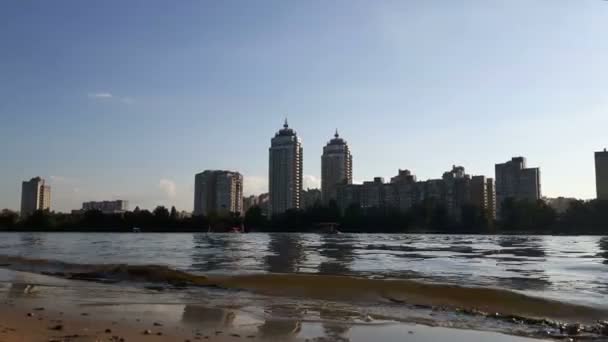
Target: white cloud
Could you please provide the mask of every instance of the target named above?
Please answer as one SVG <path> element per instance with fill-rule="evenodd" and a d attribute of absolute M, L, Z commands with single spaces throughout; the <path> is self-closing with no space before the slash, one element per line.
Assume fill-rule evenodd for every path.
<path fill-rule="evenodd" d="M 303 188 L 305 189 L 312 188 L 310 189 L 316 188 L 320 188 L 321 183 L 319 178 L 315 176 L 311 175 L 304 175 L 303 178 Z"/>
<path fill-rule="evenodd" d="M 172 199 L 176 197 L 176 185 L 174 181 L 167 179 L 160 179 L 159 184 L 159 188 L 165 193 L 167 197 Z"/>
<path fill-rule="evenodd" d="M 113 96 L 111 93 L 107 92 L 101 92 L 97 93 L 89 93 L 88 96 L 89 98 L 94 99 L 109 99 L 113 97 Z"/>
<path fill-rule="evenodd" d="M 243 191 L 244 195 L 258 195 L 262 193 L 268 192 L 268 177 L 250 176 L 244 176 Z"/>

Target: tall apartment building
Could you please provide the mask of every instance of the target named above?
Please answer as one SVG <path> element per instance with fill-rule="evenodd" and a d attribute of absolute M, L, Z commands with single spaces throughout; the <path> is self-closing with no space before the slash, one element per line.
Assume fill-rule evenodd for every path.
<path fill-rule="evenodd" d="M 465 173 L 464 167 L 454 165 L 451 170 L 444 173 L 442 177 L 444 189 L 444 202 L 449 216 L 458 222 L 461 218 L 462 206 L 471 203 L 470 195 L 471 197 L 470 185 L 471 179 L 469 175 Z"/>
<path fill-rule="evenodd" d="M 228 213 L 243 213 L 243 204 L 242 200 L 243 188 L 243 178 L 241 174 L 237 172 L 221 170 L 207 170 L 203 172 L 195 175 L 194 215 L 207 215 L 211 213 L 225 214 Z"/>
<path fill-rule="evenodd" d="M 526 168 L 526 159 L 523 157 L 515 157 L 505 163 L 495 165 L 495 179 L 497 206 L 499 215 L 503 202 L 508 198 L 512 198 L 518 200 L 526 200 L 535 201 L 541 198 L 540 168 Z"/>
<path fill-rule="evenodd" d="M 50 210 L 51 204 L 51 190 L 50 186 L 45 184 L 45 180 L 39 177 L 35 177 L 27 181 L 22 182 L 21 211 L 21 216 L 26 217 L 38 210 Z"/>
<path fill-rule="evenodd" d="M 604 150 L 599 152 L 595 152 L 595 164 L 596 186 L 596 194 L 598 200 L 608 200 L 608 152 L 605 148 Z"/>
<path fill-rule="evenodd" d="M 470 184 L 470 203 L 486 211 L 487 217 L 490 219 L 496 219 L 496 203 L 494 181 L 492 178 L 487 178 L 484 176 L 472 176 Z"/>
<path fill-rule="evenodd" d="M 403 170 L 399 169 L 397 176 L 391 178 L 391 183 L 395 188 L 397 199 L 399 209 L 403 212 L 405 212 L 411 208 L 414 204 L 418 202 L 419 194 L 415 175 L 411 174 L 411 173 L 408 169 Z"/>
<path fill-rule="evenodd" d="M 488 217 L 494 220 L 497 216 L 497 208 L 496 191 L 495 182 L 493 178 L 487 178 L 486 181 L 486 191 L 488 207 L 487 206 L 488 212 Z"/>
<path fill-rule="evenodd" d="M 337 129 L 333 139 L 331 139 L 323 149 L 323 153 L 321 159 L 321 187 L 323 203 L 327 204 L 332 200 L 337 200 L 337 187 L 341 184 L 352 184 L 352 156 L 346 141 L 339 137 Z"/>
<path fill-rule="evenodd" d="M 108 214 L 123 213 L 128 210 L 128 201 L 124 200 L 115 200 L 113 201 L 94 201 L 84 202 L 82 205 L 82 211 L 94 210 L 98 210 L 104 213 Z"/>
<path fill-rule="evenodd" d="M 283 129 L 279 130 L 271 140 L 271 146 L 269 149 L 269 192 L 270 200 L 269 213 L 271 216 L 283 213 L 289 209 L 297 209 L 301 207 L 301 195 L 303 184 L 303 150 L 301 142 L 295 131 L 288 126 L 287 120 L 284 122 Z"/>

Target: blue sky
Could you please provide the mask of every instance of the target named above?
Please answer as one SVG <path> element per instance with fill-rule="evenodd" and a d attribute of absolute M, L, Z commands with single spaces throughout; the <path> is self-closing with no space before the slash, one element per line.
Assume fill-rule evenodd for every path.
<path fill-rule="evenodd" d="M 361 181 L 377 176 L 391 177 L 400 168 L 408 168 L 421 179 L 437 178 L 454 164 L 464 165 L 468 173 L 493 176 L 495 164 L 516 155 L 526 155 L 529 165 L 541 167 L 543 195 L 594 198 L 593 152 L 608 145 L 608 2 L 599 0 L 547 0 L 289 1 L 8 1 L 0 3 L 0 208 L 19 208 L 21 180 L 40 175 L 52 184 L 53 210 L 65 211 L 80 207 L 82 201 L 123 198 L 148 209 L 160 204 L 192 210 L 194 173 L 207 169 L 235 169 L 245 174 L 245 193 L 259 193 L 267 189 L 268 145 L 286 115 L 303 140 L 306 186 L 319 185 L 321 149 L 337 127 L 350 144 L 354 159 L 354 180 Z"/>

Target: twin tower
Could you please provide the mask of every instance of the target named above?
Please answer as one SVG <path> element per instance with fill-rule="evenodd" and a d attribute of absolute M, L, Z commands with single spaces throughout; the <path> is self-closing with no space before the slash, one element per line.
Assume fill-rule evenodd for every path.
<path fill-rule="evenodd" d="M 271 146 L 269 150 L 269 194 L 270 198 L 269 215 L 275 215 L 283 213 L 289 209 L 297 209 L 301 207 L 301 196 L 303 185 L 303 150 L 301 140 L 295 131 L 289 127 L 286 119 L 283 128 L 279 130 L 271 140 Z M 337 129 L 334 138 L 323 148 L 321 178 L 321 187 L 323 202 L 327 203 L 336 199 L 338 184 L 352 184 L 352 156 L 345 140 L 340 138 Z"/>

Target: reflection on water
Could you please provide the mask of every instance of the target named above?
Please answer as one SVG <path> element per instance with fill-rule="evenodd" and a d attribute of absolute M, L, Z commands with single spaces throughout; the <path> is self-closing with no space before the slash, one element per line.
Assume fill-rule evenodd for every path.
<path fill-rule="evenodd" d="M 608 264 L 608 237 L 604 237 L 599 240 L 598 245 L 600 251 L 597 255 L 602 258 L 604 259 L 603 262 L 604 264 Z"/>
<path fill-rule="evenodd" d="M 300 264 L 304 262 L 306 258 L 301 240 L 299 234 L 272 234 L 268 246 L 268 250 L 271 254 L 265 256 L 266 268 L 268 272 L 277 273 L 297 273 L 300 269 Z"/>
<path fill-rule="evenodd" d="M 319 264 L 318 271 L 323 274 L 350 274 L 350 265 L 354 258 L 354 245 L 357 241 L 354 235 L 342 237 L 337 235 L 323 235 L 321 238 L 322 243 L 319 250 L 319 254 L 327 259 L 327 260 Z"/>
<path fill-rule="evenodd" d="M 303 311 L 296 306 L 288 305 L 270 305 L 265 308 L 265 314 L 269 317 L 262 325 L 258 326 L 258 332 L 261 337 L 264 338 L 275 341 L 283 341 L 295 339 L 301 330 Z"/>

